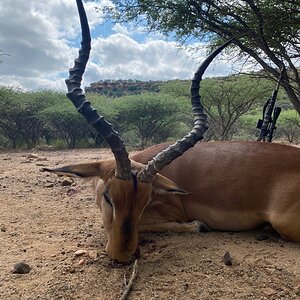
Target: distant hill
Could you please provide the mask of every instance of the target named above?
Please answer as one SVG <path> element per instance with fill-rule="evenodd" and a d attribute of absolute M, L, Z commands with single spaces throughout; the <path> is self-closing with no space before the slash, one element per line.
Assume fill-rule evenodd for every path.
<path fill-rule="evenodd" d="M 103 95 L 109 97 L 119 97 L 129 95 L 135 95 L 147 92 L 152 93 L 158 93 L 163 85 L 167 83 L 174 82 L 190 83 L 192 80 L 179 80 L 179 79 L 163 81 L 143 81 L 130 79 L 128 80 L 102 80 L 95 82 L 91 83 L 89 87 L 85 87 L 85 92 L 90 93 Z M 228 78 L 228 75 L 223 77 L 217 77 L 211 78 L 215 80 L 221 79 Z"/>
<path fill-rule="evenodd" d="M 159 87 L 164 81 L 150 81 L 128 80 L 101 80 L 90 84 L 90 86 L 85 88 L 85 93 L 91 93 L 104 95 L 110 97 L 118 97 L 128 95 L 133 95 L 140 94 L 146 92 L 159 92 Z"/>

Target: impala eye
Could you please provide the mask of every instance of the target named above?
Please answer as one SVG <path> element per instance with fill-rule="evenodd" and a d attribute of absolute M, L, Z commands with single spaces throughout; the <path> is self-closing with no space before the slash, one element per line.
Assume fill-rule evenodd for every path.
<path fill-rule="evenodd" d="M 111 206 L 112 206 L 112 204 L 109 197 L 107 192 L 104 192 L 103 195 L 104 198 L 107 203 Z"/>

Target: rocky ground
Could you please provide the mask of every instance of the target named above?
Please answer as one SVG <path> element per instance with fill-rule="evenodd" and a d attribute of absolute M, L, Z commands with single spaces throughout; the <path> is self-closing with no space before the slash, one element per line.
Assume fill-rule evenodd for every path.
<path fill-rule="evenodd" d="M 124 276 L 131 277 L 132 265 L 122 265 L 112 262 L 105 253 L 106 235 L 101 223 L 100 211 L 96 206 L 90 184 L 79 180 L 71 181 L 38 171 L 41 167 L 74 162 L 91 161 L 108 156 L 110 152 L 95 150 L 57 151 L 34 151 L 28 152 L 0 152 L 0 300 L 31 299 L 77 299 L 118 299 L 124 291 Z M 284 241 L 274 234 L 260 230 L 240 233 L 212 232 L 204 234 L 144 234 L 140 236 L 141 257 L 138 262 L 138 274 L 129 299 L 199 299 L 203 300 L 228 299 L 300 299 L 300 244 Z M 22 271 L 30 273 L 21 274 L 13 267 L 18 263 L 25 263 L 30 267 Z M 232 265 L 226 265 L 223 260 L 226 252 L 230 254 Z"/>

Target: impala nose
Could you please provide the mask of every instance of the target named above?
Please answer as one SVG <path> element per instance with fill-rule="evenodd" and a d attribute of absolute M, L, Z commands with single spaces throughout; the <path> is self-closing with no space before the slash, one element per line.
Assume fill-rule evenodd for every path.
<path fill-rule="evenodd" d="M 131 259 L 136 259 L 140 258 L 140 251 L 138 247 L 137 246 L 136 251 L 123 251 L 121 252 L 117 251 L 113 251 L 116 249 L 110 249 L 108 246 L 106 249 L 108 255 L 111 259 L 121 263 L 127 263 L 131 261 Z"/>

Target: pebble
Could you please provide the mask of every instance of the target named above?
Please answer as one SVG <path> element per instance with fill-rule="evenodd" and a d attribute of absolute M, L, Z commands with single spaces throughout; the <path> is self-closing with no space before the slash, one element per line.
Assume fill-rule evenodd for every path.
<path fill-rule="evenodd" d="M 97 259 L 98 255 L 98 251 L 96 250 L 91 250 L 93 251 L 89 251 L 88 254 L 89 258 L 94 259 L 94 260 Z"/>
<path fill-rule="evenodd" d="M 6 232 L 6 228 L 4 224 L 0 224 L 0 231 L 2 232 Z"/>
<path fill-rule="evenodd" d="M 80 249 L 74 252 L 75 257 L 76 256 L 78 256 L 83 255 L 89 253 L 87 252 L 89 251 Z"/>
<path fill-rule="evenodd" d="M 78 265 L 82 266 L 83 265 L 85 264 L 86 260 L 85 259 L 81 259 L 78 261 Z"/>
<path fill-rule="evenodd" d="M 265 287 L 267 288 L 263 288 L 262 291 L 266 296 L 271 296 L 277 294 L 277 291 L 269 287 Z"/>
<path fill-rule="evenodd" d="M 13 268 L 12 273 L 17 274 L 26 274 L 30 272 L 31 268 L 28 264 L 21 262 L 20 263 L 16 263 Z"/>
<path fill-rule="evenodd" d="M 49 188 L 54 187 L 54 183 L 49 183 L 45 184 L 45 187 Z"/>
<path fill-rule="evenodd" d="M 38 155 L 34 154 L 30 153 L 32 154 L 28 154 L 27 158 L 28 156 L 28 158 L 37 159 L 38 157 Z"/>
<path fill-rule="evenodd" d="M 39 166 L 46 167 L 46 164 L 42 163 L 37 163 L 36 166 Z"/>
<path fill-rule="evenodd" d="M 37 158 L 37 161 L 47 161 L 49 160 L 45 157 L 41 158 Z"/>
<path fill-rule="evenodd" d="M 224 264 L 228 266 L 232 266 L 232 259 L 229 252 L 227 251 L 224 255 L 223 260 Z"/>
<path fill-rule="evenodd" d="M 32 161 L 30 160 L 26 160 L 19 162 L 22 164 L 28 163 L 32 163 Z"/>
<path fill-rule="evenodd" d="M 74 182 L 73 179 L 69 178 L 65 178 L 61 183 L 62 186 L 71 186 L 73 183 Z"/>

